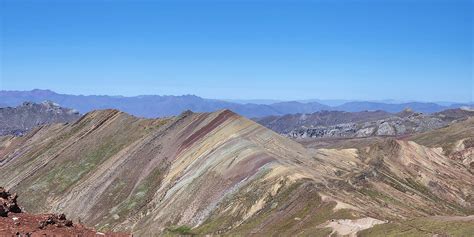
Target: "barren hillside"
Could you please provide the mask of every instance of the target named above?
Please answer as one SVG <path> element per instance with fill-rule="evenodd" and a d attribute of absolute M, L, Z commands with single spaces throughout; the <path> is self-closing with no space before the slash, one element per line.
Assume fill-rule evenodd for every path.
<path fill-rule="evenodd" d="M 36 213 L 45 212 L 62 212 L 100 230 L 129 231 L 139 235 L 162 233 L 235 234 L 326 235 L 334 231 L 340 234 L 347 233 L 340 229 L 358 223 L 366 223 L 351 233 L 388 221 L 399 223 L 411 218 L 423 218 L 434 215 L 459 216 L 473 214 L 474 175 L 460 162 L 446 156 L 442 149 L 425 147 L 414 142 L 385 139 L 368 145 L 347 149 L 315 149 L 307 148 L 256 123 L 227 110 L 210 113 L 184 113 L 179 116 L 162 119 L 142 119 L 114 110 L 92 111 L 73 124 L 58 124 L 40 127 L 21 137 L 1 137 L 0 142 L 0 184 L 28 198 L 19 203 L 25 210 Z"/>

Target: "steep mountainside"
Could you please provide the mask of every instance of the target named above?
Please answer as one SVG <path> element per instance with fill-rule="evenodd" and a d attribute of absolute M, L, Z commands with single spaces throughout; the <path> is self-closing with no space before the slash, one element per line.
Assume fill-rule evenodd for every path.
<path fill-rule="evenodd" d="M 179 116 L 165 119 L 140 119 L 115 110 L 90 112 L 74 123 L 38 127 L 23 137 L 0 137 L 0 184 L 28 198 L 20 203 L 27 212 L 60 212 L 102 230 L 129 231 L 139 235 L 148 235 L 166 232 L 176 233 L 262 235 L 319 235 L 326 236 L 332 232 L 347 233 L 339 228 L 361 223 L 366 223 L 350 233 L 390 220 L 399 223 L 408 218 L 435 215 L 460 215 L 473 214 L 474 206 L 472 175 L 459 161 L 447 158 L 441 149 L 425 147 L 411 141 L 383 140 L 369 146 L 356 149 L 308 149 L 297 143 L 228 110 L 211 113 L 184 113 Z"/>
<path fill-rule="evenodd" d="M 257 122 L 275 131 L 290 137 L 297 138 L 352 138 L 376 136 L 399 136 L 428 131 L 442 127 L 459 120 L 463 120 L 474 115 L 474 111 L 466 109 L 452 109 L 433 114 L 427 114 L 417 113 L 408 109 L 396 114 L 392 114 L 381 111 L 350 112 L 332 111 L 324 111 L 311 114 L 302 114 L 279 116 L 271 116 L 260 119 L 256 119 Z"/>
<path fill-rule="evenodd" d="M 474 108 L 466 107 L 459 107 L 461 108 L 444 110 L 443 111 L 435 113 L 434 115 L 435 115 L 446 121 L 462 120 L 466 118 L 466 117 L 470 117 L 474 116 Z"/>
<path fill-rule="evenodd" d="M 35 103 L 25 102 L 21 105 L 15 108 L 9 107 L 0 108 L 0 136 L 9 134 L 16 135 L 21 135 L 36 126 L 45 124 L 58 123 L 71 122 L 78 119 L 81 115 L 77 111 L 67 108 L 63 108 L 52 102 L 47 101 L 37 104 Z"/>
<path fill-rule="evenodd" d="M 416 135 L 410 138 L 411 139 L 420 144 L 431 147 L 438 147 L 442 149 L 445 155 L 454 160 L 458 160 L 468 168 L 474 174 L 474 116 L 468 119 L 459 123 L 454 124 L 445 128 Z"/>

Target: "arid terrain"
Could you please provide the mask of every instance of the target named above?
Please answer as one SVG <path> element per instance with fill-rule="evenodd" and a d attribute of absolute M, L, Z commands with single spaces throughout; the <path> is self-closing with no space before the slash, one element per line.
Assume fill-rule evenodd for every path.
<path fill-rule="evenodd" d="M 0 0 L 0 237 L 57 236 L 109 236 L 152 237 L 156 236 L 305 237 L 474 237 L 474 159 L 473 0 L 332 0 L 277 1 L 207 0 L 179 1 Z"/>
<path fill-rule="evenodd" d="M 294 141 L 228 110 L 206 113 L 185 112 L 178 116 L 159 119 L 141 119 L 116 110 L 101 110 L 88 113 L 74 123 L 45 125 L 35 128 L 23 136 L 4 136 L 0 138 L 0 184 L 17 193 L 22 198 L 19 204 L 27 213 L 64 213 L 70 218 L 101 231 L 128 232 L 138 236 L 160 234 L 289 235 L 326 236 L 330 234 L 374 236 L 408 233 L 414 236 L 440 234 L 466 236 L 474 230 L 474 222 L 469 215 L 474 215 L 473 153 L 474 117 L 438 129 L 399 139 L 381 137 L 367 142 L 348 142 L 337 148 L 321 148 Z M 447 228 L 431 228 L 443 225 Z"/>
<path fill-rule="evenodd" d="M 460 107 L 462 108 L 450 109 L 431 114 L 425 114 L 414 111 L 408 108 L 398 113 L 392 114 L 381 110 L 373 111 L 352 112 L 334 111 L 325 111 L 306 114 L 289 114 L 282 116 L 271 116 L 254 119 L 255 121 L 281 134 L 289 137 L 299 139 L 330 138 L 359 138 L 381 136 L 404 136 L 416 133 L 424 132 L 443 127 L 455 122 L 474 116 L 474 110 L 469 107 Z"/>
<path fill-rule="evenodd" d="M 101 236 L 120 237 L 131 236 L 130 234 L 124 233 L 98 232 L 79 223 L 74 223 L 66 218 L 66 215 L 62 214 L 34 214 L 26 213 L 18 206 L 18 196 L 9 192 L 2 187 L 0 187 L 0 235 L 3 236 L 79 236 Z"/>
<path fill-rule="evenodd" d="M 16 107 L 0 107 L 0 136 L 7 135 L 23 135 L 29 130 L 37 126 L 46 124 L 71 122 L 80 118 L 82 116 L 75 110 L 61 107 L 56 103 L 49 101 L 44 101 L 40 103 L 25 102 Z"/>

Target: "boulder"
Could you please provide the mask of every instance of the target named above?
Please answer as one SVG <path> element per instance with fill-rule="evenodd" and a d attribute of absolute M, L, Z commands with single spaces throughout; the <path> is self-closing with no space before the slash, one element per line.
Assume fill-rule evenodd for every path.
<path fill-rule="evenodd" d="M 9 212 L 16 213 L 21 213 L 21 208 L 18 206 L 17 201 L 17 194 L 10 194 L 5 188 L 1 187 L 0 188 L 0 216 L 5 217 L 7 217 Z"/>

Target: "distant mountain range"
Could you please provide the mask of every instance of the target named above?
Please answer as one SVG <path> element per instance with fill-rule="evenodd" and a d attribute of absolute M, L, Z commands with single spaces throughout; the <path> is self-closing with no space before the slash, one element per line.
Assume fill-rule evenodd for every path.
<path fill-rule="evenodd" d="M 407 108 L 411 108 L 415 111 L 425 113 L 432 113 L 451 108 L 457 108 L 463 106 L 470 106 L 467 104 L 457 104 L 446 106 L 434 103 L 415 102 L 398 104 L 377 102 L 348 102 L 335 106 L 327 105 L 316 101 L 302 102 L 293 101 L 287 102 L 280 102 L 267 104 L 247 103 L 243 104 L 221 100 L 209 99 L 202 98 L 194 95 L 172 96 L 147 95 L 130 97 L 98 95 L 88 95 L 90 96 L 61 94 L 48 90 L 40 90 L 37 89 L 29 91 L 0 91 L 0 106 L 17 106 L 26 101 L 34 102 L 53 101 L 65 107 L 73 108 L 83 113 L 99 109 L 118 109 L 136 116 L 152 118 L 179 115 L 182 111 L 189 110 L 196 112 L 209 112 L 224 109 L 229 109 L 249 118 L 300 113 L 313 113 L 318 111 L 329 110 L 345 111 L 349 112 L 382 110 L 387 112 L 394 113 L 399 112 Z M 338 104 L 333 101 L 329 104 Z M 270 102 L 266 100 L 262 102 Z"/>

